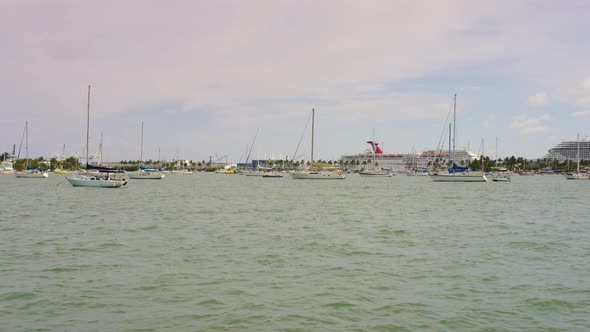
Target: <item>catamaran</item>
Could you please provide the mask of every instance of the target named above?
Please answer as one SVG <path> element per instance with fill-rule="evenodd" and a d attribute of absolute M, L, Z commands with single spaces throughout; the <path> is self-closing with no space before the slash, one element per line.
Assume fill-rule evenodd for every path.
<path fill-rule="evenodd" d="M 346 178 L 346 177 L 341 170 L 335 171 L 314 171 L 313 168 L 314 137 L 315 121 L 315 109 L 312 109 L 312 119 L 311 142 L 311 166 L 309 170 L 297 171 L 290 174 L 293 179 L 304 179 L 341 180 Z"/>
<path fill-rule="evenodd" d="M 70 184 L 75 187 L 92 187 L 115 188 L 121 187 L 127 185 L 127 180 L 120 177 L 120 174 L 124 174 L 124 171 L 112 169 L 113 168 L 97 167 L 89 166 L 89 142 L 90 96 L 90 84 L 88 88 L 87 124 L 86 151 L 86 165 L 85 170 L 81 170 L 66 177 L 66 178 Z"/>

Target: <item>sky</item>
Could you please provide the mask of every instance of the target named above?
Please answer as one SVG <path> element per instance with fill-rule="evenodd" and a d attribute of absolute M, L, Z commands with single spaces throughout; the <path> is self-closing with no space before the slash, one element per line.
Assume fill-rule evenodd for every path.
<path fill-rule="evenodd" d="M 35 1 L 5 0 L 0 2 L 0 151 L 11 151 L 14 143 L 19 148 L 26 120 L 29 124 L 29 156 L 58 156 L 66 145 L 66 156 L 83 153 L 86 136 L 87 90 L 91 84 L 90 115 L 90 152 L 98 150 L 102 133 L 104 160 L 140 160 L 141 122 L 144 126 L 143 159 L 180 159 L 240 162 L 257 134 L 253 157 L 309 159 L 311 130 L 308 121 L 312 108 L 316 109 L 314 159 L 336 160 L 342 155 L 363 152 L 369 147 L 366 142 L 374 137 L 388 154 L 436 149 L 454 97 L 457 93 L 456 145 L 494 157 L 498 139 L 498 157 L 517 156 L 540 158 L 557 143 L 590 135 L 590 1 L 303 1 L 73 1 Z M 301 138 L 303 146 L 295 153 Z"/>

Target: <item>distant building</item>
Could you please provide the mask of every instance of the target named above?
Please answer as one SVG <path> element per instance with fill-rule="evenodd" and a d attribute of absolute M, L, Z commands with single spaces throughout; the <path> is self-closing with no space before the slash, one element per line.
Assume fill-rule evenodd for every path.
<path fill-rule="evenodd" d="M 555 160 L 560 162 L 569 161 L 577 161 L 578 145 L 578 141 L 563 141 L 554 147 L 548 150 L 547 154 L 544 158 L 551 160 Z M 590 160 L 590 141 L 586 140 L 580 140 L 579 144 L 580 146 L 580 160 Z"/>

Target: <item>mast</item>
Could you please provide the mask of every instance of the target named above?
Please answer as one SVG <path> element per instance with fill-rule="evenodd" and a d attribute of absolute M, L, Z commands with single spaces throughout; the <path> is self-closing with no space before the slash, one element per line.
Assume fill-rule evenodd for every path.
<path fill-rule="evenodd" d="M 453 97 L 453 159 L 455 159 L 455 150 L 456 152 L 455 138 L 457 135 L 457 95 L 455 92 L 455 94 Z"/>
<path fill-rule="evenodd" d="M 495 165 L 497 168 L 498 154 L 498 138 L 496 135 L 496 144 L 495 159 Z"/>
<path fill-rule="evenodd" d="M 451 152 L 452 154 L 451 147 L 451 139 L 452 133 L 451 129 L 452 126 L 449 122 L 449 151 L 448 155 L 449 163 L 448 163 L 452 169 L 453 165 L 451 164 L 452 162 L 452 157 Z"/>
<path fill-rule="evenodd" d="M 314 144 L 314 138 L 315 120 L 315 109 L 312 108 L 312 133 L 311 152 L 311 168 L 313 171 L 313 166 Z"/>
<path fill-rule="evenodd" d="M 28 121 L 26 121 L 25 126 L 25 143 L 26 161 L 26 169 L 28 169 L 29 161 L 28 162 L 29 157 L 28 152 Z"/>
<path fill-rule="evenodd" d="M 98 166 L 100 166 L 102 164 L 103 156 L 103 133 L 101 130 L 101 138 L 99 148 L 99 153 L 100 157 Z"/>
<path fill-rule="evenodd" d="M 485 172 L 485 163 L 484 165 L 485 161 L 483 151 L 483 137 L 481 140 L 481 171 L 484 172 Z"/>
<path fill-rule="evenodd" d="M 580 174 L 580 133 L 578 133 L 578 174 Z"/>
<path fill-rule="evenodd" d="M 141 136 L 140 153 L 140 163 L 143 164 L 143 137 L 144 127 L 144 123 L 142 120 L 141 131 Z"/>
<path fill-rule="evenodd" d="M 90 95 L 91 87 L 92 86 L 88 85 L 88 95 L 87 102 L 88 100 L 87 109 L 87 131 L 86 150 L 86 169 L 88 169 L 89 159 L 89 124 L 90 104 Z"/>
<path fill-rule="evenodd" d="M 66 145 L 64 144 L 63 144 L 62 159 L 63 160 L 65 160 L 65 149 Z"/>
<path fill-rule="evenodd" d="M 373 160 L 373 171 L 375 171 L 375 148 L 376 150 L 375 144 L 374 131 L 374 127 L 373 130 L 373 136 L 372 140 L 373 140 L 372 148 L 373 154 L 372 158 Z"/>

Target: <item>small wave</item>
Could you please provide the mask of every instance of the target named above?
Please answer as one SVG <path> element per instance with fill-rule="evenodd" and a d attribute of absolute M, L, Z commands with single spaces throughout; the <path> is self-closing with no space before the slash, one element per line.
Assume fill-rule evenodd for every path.
<path fill-rule="evenodd" d="M 29 300 L 34 298 L 35 294 L 31 292 L 8 292 L 1 295 L 0 296 L 0 301 L 19 300 Z"/>
<path fill-rule="evenodd" d="M 345 308 L 354 307 L 355 305 L 350 303 L 344 302 L 333 302 L 335 303 L 330 303 L 322 305 L 323 307 L 340 308 Z"/>

